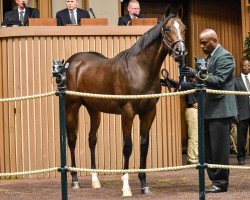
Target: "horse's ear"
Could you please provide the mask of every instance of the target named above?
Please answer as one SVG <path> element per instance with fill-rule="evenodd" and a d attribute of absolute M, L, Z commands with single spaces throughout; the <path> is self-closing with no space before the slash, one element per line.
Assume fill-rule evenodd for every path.
<path fill-rule="evenodd" d="M 64 64 L 64 58 L 62 61 L 62 64 Z"/>
<path fill-rule="evenodd" d="M 53 65 L 55 65 L 55 61 L 53 59 Z"/>
<path fill-rule="evenodd" d="M 165 18 L 169 16 L 171 12 L 171 9 L 169 4 L 166 9 L 165 16 Z"/>
<path fill-rule="evenodd" d="M 183 16 L 183 7 L 184 6 L 180 5 L 177 10 L 177 14 L 179 18 L 182 18 Z"/>

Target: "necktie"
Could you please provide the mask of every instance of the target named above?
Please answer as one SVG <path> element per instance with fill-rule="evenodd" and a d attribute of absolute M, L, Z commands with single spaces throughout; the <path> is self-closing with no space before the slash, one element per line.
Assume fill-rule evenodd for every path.
<path fill-rule="evenodd" d="M 72 24 L 76 24 L 75 15 L 74 17 L 74 12 L 72 11 L 70 11 L 70 17 Z"/>
<path fill-rule="evenodd" d="M 250 92 L 250 83 L 247 75 L 246 74 L 245 78 L 247 91 Z"/>
<path fill-rule="evenodd" d="M 23 26 L 24 24 L 24 11 L 21 11 L 20 14 L 20 20 Z"/>
<path fill-rule="evenodd" d="M 206 66 L 208 66 L 211 60 L 211 55 L 208 55 L 205 60 L 206 60 Z"/>

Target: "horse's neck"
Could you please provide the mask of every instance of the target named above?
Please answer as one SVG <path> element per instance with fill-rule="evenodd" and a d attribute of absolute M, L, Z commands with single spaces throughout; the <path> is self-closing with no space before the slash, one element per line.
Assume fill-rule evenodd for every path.
<path fill-rule="evenodd" d="M 167 57 L 168 52 L 164 47 L 163 45 L 162 38 L 159 37 L 146 48 L 138 55 L 138 59 L 144 61 L 142 67 L 146 70 L 152 75 L 154 74 L 158 76 L 159 72 L 163 62 L 164 62 L 166 55 Z"/>

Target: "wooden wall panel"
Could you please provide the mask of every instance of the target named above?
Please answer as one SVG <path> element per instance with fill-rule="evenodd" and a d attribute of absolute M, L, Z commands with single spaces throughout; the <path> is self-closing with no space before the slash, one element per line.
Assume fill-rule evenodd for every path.
<path fill-rule="evenodd" d="M 38 8 L 40 11 L 40 17 L 43 18 L 51 18 L 52 16 L 52 0 L 39 0 L 37 1 L 38 7 Z"/>
<path fill-rule="evenodd" d="M 250 31 L 250 6 L 247 1 L 249 0 L 241 0 L 241 8 L 242 24 L 242 36 L 244 41 L 245 39 Z"/>
<path fill-rule="evenodd" d="M 205 29 L 208 28 L 214 29 L 218 33 L 219 42 L 225 48 L 232 53 L 236 61 L 237 66 L 239 67 L 242 56 L 242 37 L 241 33 L 242 28 L 241 17 L 241 9 L 239 1 L 231 0 L 226 1 L 226 6 L 225 1 L 207 0 L 200 1 L 198 0 L 192 0 L 190 3 L 190 14 L 189 18 L 190 26 L 190 41 L 189 48 L 191 63 L 194 67 L 194 57 L 206 57 L 202 52 L 198 42 L 200 32 Z"/>
<path fill-rule="evenodd" d="M 0 22 L 4 21 L 3 20 L 3 1 L 0 1 L 0 14 L 1 12 L 0 18 Z"/>
<path fill-rule="evenodd" d="M 53 27 L 49 35 L 42 33 L 32 36 L 24 36 L 16 32 L 14 37 L 6 37 L 7 30 L 2 30 L 4 37 L 0 38 L 1 50 L 0 83 L 1 81 L 0 94 L 0 98 L 23 96 L 44 93 L 56 90 L 56 87 L 52 85 L 51 81 L 52 71 L 52 60 L 60 60 L 69 58 L 72 54 L 83 51 L 95 51 L 103 54 L 108 57 L 113 57 L 123 50 L 132 46 L 140 37 L 143 32 L 132 35 L 124 35 L 123 31 L 107 35 L 103 34 L 97 35 L 82 34 L 76 35 L 66 35 L 67 31 L 61 35 L 53 35 Z M 13 102 L 0 104 L 0 122 L 4 126 L 0 126 L 0 149 L 0 172 L 7 172 L 24 171 L 54 167 L 60 165 L 59 146 L 59 121 L 58 98 L 54 96 L 44 98 Z M 150 145 L 148 159 L 148 167 L 159 167 L 180 165 L 182 161 L 181 156 L 180 116 L 179 97 L 169 97 L 160 99 L 157 105 L 157 116 L 152 126 L 150 137 Z M 123 157 L 122 152 L 123 140 L 121 126 L 121 117 L 117 115 L 102 114 L 102 118 L 101 125 L 98 131 L 98 142 L 96 150 L 97 156 L 97 167 L 108 169 L 119 169 L 123 168 Z M 76 150 L 76 159 L 77 167 L 90 168 L 90 153 L 88 145 L 88 135 L 90 124 L 90 120 L 87 112 L 85 108 L 81 108 L 79 115 L 79 123 L 78 138 Z M 138 168 L 140 160 L 139 158 L 140 140 L 139 132 L 140 130 L 138 117 L 136 117 L 132 128 L 133 151 L 130 162 L 130 168 Z M 167 57 L 162 67 L 169 70 L 171 77 L 177 78 L 177 66 L 171 58 Z M 23 177 L 53 177 L 58 174 L 54 173 L 28 176 Z M 68 164 L 71 165 L 68 149 Z M 26 29 L 33 30 L 33 28 L 27 27 Z M 81 27 L 76 27 L 78 32 Z M 23 30 L 26 33 L 31 31 Z M 163 92 L 166 92 L 164 87 Z"/>

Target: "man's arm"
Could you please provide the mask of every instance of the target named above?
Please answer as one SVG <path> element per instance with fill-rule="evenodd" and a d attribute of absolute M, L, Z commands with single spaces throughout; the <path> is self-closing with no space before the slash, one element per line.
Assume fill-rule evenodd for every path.
<path fill-rule="evenodd" d="M 124 20 L 124 17 L 119 17 L 118 24 L 118 26 L 126 26 L 127 25 Z"/>
<path fill-rule="evenodd" d="M 40 11 L 38 9 L 34 9 L 33 11 L 33 15 L 32 18 L 40 18 Z"/>
<path fill-rule="evenodd" d="M 209 75 L 208 79 L 204 82 L 208 85 L 207 86 L 213 87 L 215 89 L 220 89 L 224 85 L 226 81 L 230 78 L 232 79 L 234 68 L 235 70 L 235 63 L 233 58 L 231 54 L 229 53 L 227 53 L 219 57 L 215 64 L 215 70 L 213 74 Z"/>
<path fill-rule="evenodd" d="M 90 18 L 89 12 L 87 11 L 85 11 L 85 18 Z"/>
<path fill-rule="evenodd" d="M 57 25 L 58 26 L 63 26 L 64 25 L 62 21 L 59 13 L 56 13 Z"/>
<path fill-rule="evenodd" d="M 40 18 L 40 13 L 38 9 L 28 7 L 26 13 L 28 16 L 28 18 Z"/>

